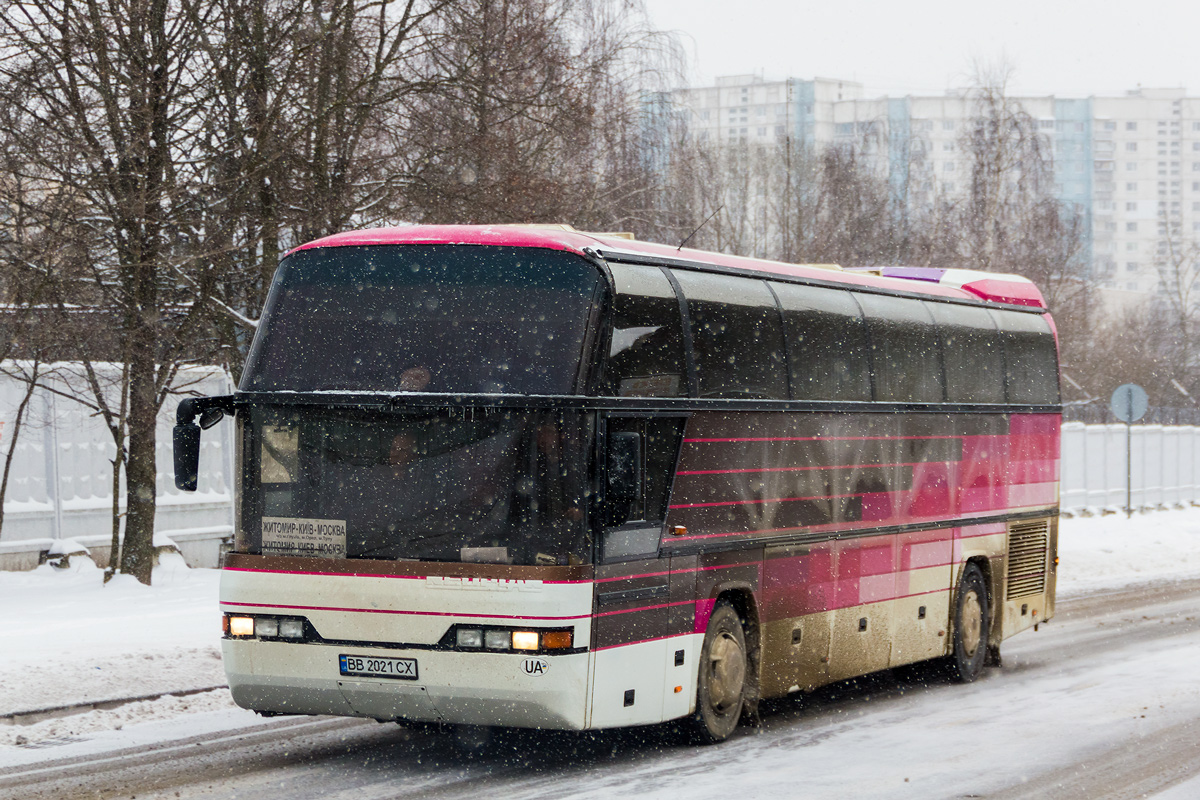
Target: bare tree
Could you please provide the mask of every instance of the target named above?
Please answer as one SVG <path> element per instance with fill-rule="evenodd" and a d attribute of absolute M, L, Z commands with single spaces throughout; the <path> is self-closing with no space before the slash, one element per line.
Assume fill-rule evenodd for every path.
<path fill-rule="evenodd" d="M 205 100 L 199 127 L 204 171 L 190 197 L 193 207 L 187 234 L 194 255 L 214 276 L 214 353 L 238 379 L 259 310 L 281 253 L 302 242 L 354 226 L 386 223 L 404 214 L 406 104 L 435 86 L 427 63 L 436 41 L 435 22 L 452 5 L 446 0 L 209 0 L 213 19 L 199 31 L 203 60 L 213 79 L 200 86 Z"/>
<path fill-rule="evenodd" d="M 1164 323 L 1165 340 L 1162 344 L 1162 355 L 1171 366 L 1173 377 L 1194 391 L 1200 388 L 1200 366 L 1197 362 L 1197 350 L 1200 345 L 1200 241 L 1182 234 L 1182 221 L 1164 209 L 1160 211 L 1158 229 L 1159 238 L 1154 264 L 1159 280 L 1155 311 Z"/>
<path fill-rule="evenodd" d="M 973 110 L 959 145 L 968 154 L 971 179 L 965 198 L 947 200 L 926 219 L 938 222 L 939 234 L 926 240 L 927 263 L 1020 274 L 1035 281 L 1057 321 L 1063 360 L 1076 362 L 1088 348 L 1095 331 L 1095 288 L 1091 280 L 1086 225 L 1082 210 L 1064 204 L 1053 195 L 1053 164 L 1049 144 L 1021 103 L 1007 93 L 1013 68 L 1003 63 L 995 67 L 976 66 L 974 84 L 968 94 Z"/>
<path fill-rule="evenodd" d="M 672 39 L 651 31 L 638 2 L 566 0 L 466 0 L 441 13 L 427 57 L 438 88 L 412 99 L 405 145 L 410 157 L 408 200 L 414 217 L 428 222 L 570 222 L 584 228 L 611 227 L 645 220 L 653 173 L 643 141 L 650 131 L 639 123 L 652 111 L 656 81 L 668 70 Z"/>
<path fill-rule="evenodd" d="M 1014 68 L 1002 63 L 994 66 L 976 64 L 973 85 L 969 94 L 974 109 L 960 144 L 970 159 L 971 176 L 962 229 L 964 251 L 975 268 L 990 271 L 1001 268 L 1002 250 L 1013 240 L 1023 235 L 1021 228 L 1014 224 L 1026 216 L 1025 212 L 1049 196 L 1052 163 L 1047 142 L 1038 132 L 1036 122 L 1007 90 Z"/>
<path fill-rule="evenodd" d="M 186 291 L 180 291 L 178 273 L 189 265 L 172 233 L 183 228 L 184 192 L 194 160 L 199 99 L 193 90 L 198 79 L 197 30 L 208 22 L 208 8 L 185 0 L 133 0 L 120 4 L 77 4 L 69 0 L 34 0 L 10 4 L 0 21 L 0 45 L 9 56 L 0 65 L 0 103 L 15 109 L 0 132 L 9 147 L 21 154 L 20 180 L 35 184 L 40 194 L 77 206 L 79 215 L 68 219 L 45 216 L 35 226 L 42 237 L 68 251 L 71 270 L 60 269 L 62 259 L 52 258 L 31 267 L 55 278 L 59 305 L 83 301 L 104 313 L 120 333 L 120 360 L 128 366 L 123 394 L 128 392 L 127 513 L 120 569 L 148 584 L 151 577 L 155 507 L 155 419 L 173 378 L 184 344 L 200 325 L 205 276 L 195 276 Z M 80 360 L 93 361 L 92 342 L 80 341 Z M 26 206 L 32 214 L 41 209 L 40 203 Z"/>
<path fill-rule="evenodd" d="M 1145 387 L 1153 405 L 1166 404 L 1180 396 L 1170 383 L 1176 375 L 1170 356 L 1173 333 L 1168 326 L 1162 324 L 1162 309 L 1149 301 L 1128 309 L 1112 313 L 1107 317 L 1094 323 L 1087 339 L 1077 342 L 1071 351 L 1063 351 L 1063 371 L 1085 388 L 1087 393 L 1106 402 L 1112 391 L 1122 384 L 1132 382 Z"/>
<path fill-rule="evenodd" d="M 902 241 L 897 230 L 896 206 L 892 203 L 887 181 L 862 163 L 862 158 L 854 149 L 847 147 L 830 147 L 820 155 L 811 236 L 804 249 L 805 260 L 856 265 L 895 264 L 904 258 L 899 251 Z"/>

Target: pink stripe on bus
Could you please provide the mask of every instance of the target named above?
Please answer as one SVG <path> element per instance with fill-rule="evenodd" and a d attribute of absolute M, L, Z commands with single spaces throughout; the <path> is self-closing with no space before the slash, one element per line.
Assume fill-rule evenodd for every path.
<path fill-rule="evenodd" d="M 611 577 L 596 579 L 594 583 L 604 583 L 652 577 L 658 577 L 676 574 L 683 574 L 691 572 L 733 568 L 743 566 L 755 566 L 760 562 L 748 562 L 742 563 L 697 567 L 685 567 L 665 571 L 632 575 Z"/>
<path fill-rule="evenodd" d="M 670 509 L 709 507 L 737 505 L 754 505 L 772 503 L 792 502 L 833 499 L 860 496 L 856 494 L 850 494 L 810 496 L 781 498 L 767 498 L 756 500 L 716 501 L 712 502 L 685 504 L 671 505 Z"/>
<path fill-rule="evenodd" d="M 645 611 L 694 604 L 695 600 L 687 600 L 633 608 L 602 612 L 598 612 L 594 616 L 598 618 L 601 617 Z"/>
<path fill-rule="evenodd" d="M 960 435 L 932 435 L 930 436 L 861 436 L 827 437 L 821 436 L 811 437 L 743 437 L 699 438 L 684 438 L 685 443 L 755 442 L 792 441 L 903 441 L 957 439 L 964 438 Z"/>
<path fill-rule="evenodd" d="M 646 639 L 594 648 L 593 652 L 597 652 L 622 647 L 627 647 L 635 645 L 671 639 L 679 638 L 689 634 L 669 634 L 669 635 L 654 637 Z"/>
<path fill-rule="evenodd" d="M 873 468 L 906 467 L 915 467 L 933 464 L 957 464 L 961 462 L 953 460 L 939 461 L 884 463 L 869 463 L 838 465 L 827 465 L 792 467 L 773 467 L 713 470 L 680 470 L 675 474 L 682 475 L 735 474 L 746 473 L 779 472 L 822 470 L 859 470 Z"/>
<path fill-rule="evenodd" d="M 567 616 L 534 616 L 487 614 L 466 612 L 443 612 L 356 608 L 250 603 L 241 603 L 221 600 L 221 605 L 254 608 L 319 611 L 425 616 L 484 618 L 518 620 L 547 620 L 551 621 L 585 619 L 591 618 L 592 614 L 586 614 Z"/>
<path fill-rule="evenodd" d="M 733 564 L 728 564 L 698 567 L 696 571 L 709 571 L 721 569 L 727 569 L 737 567 L 746 567 L 750 566 L 757 567 L 761 566 L 762 562 L 760 561 L 752 561 Z"/>
<path fill-rule="evenodd" d="M 666 571 L 603 578 L 599 578 L 594 581 L 596 583 L 604 583 L 652 577 L 657 577 L 669 575 L 675 572 L 682 572 L 691 570 L 670 570 Z"/>
<path fill-rule="evenodd" d="M 671 537 L 671 541 L 685 541 L 759 535 L 764 534 L 793 532 L 820 533 L 834 531 L 844 531 L 848 533 L 864 528 L 876 527 L 876 523 L 864 521 L 860 523 L 836 523 L 814 526 L 798 526 L 768 529 L 761 529 L 675 536 Z M 956 525 L 936 524 L 972 518 L 976 514 L 962 514 L 953 516 L 927 520 L 931 526 L 937 525 L 936 529 L 951 530 Z M 905 524 L 919 524 L 924 521 L 919 519 Z M 1022 508 L 1009 509 L 1013 513 L 1025 510 Z M 896 534 L 879 533 L 880 536 Z"/>
<path fill-rule="evenodd" d="M 707 625 L 717 602 L 715 598 L 706 600 L 697 600 L 693 629 L 693 633 L 704 633 L 707 629 Z"/>

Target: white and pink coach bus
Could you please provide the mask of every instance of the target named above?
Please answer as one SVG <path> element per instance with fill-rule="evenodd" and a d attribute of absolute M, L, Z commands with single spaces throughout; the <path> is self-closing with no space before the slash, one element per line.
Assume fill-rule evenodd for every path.
<path fill-rule="evenodd" d="M 194 489 L 199 432 L 229 413 L 237 419 L 240 480 L 236 540 L 224 561 L 220 594 L 226 673 L 236 703 L 266 714 L 332 714 L 391 720 L 583 730 L 683 720 L 703 742 L 724 740 L 758 701 L 909 663 L 939 659 L 964 682 L 998 662 L 1002 640 L 1054 614 L 1060 411 L 1055 330 L 1036 287 L 1018 276 L 913 268 L 858 270 L 785 264 L 675 248 L 560 227 L 402 227 L 340 234 L 299 247 L 281 260 L 236 394 L 183 402 L 175 434 L 178 483 Z"/>

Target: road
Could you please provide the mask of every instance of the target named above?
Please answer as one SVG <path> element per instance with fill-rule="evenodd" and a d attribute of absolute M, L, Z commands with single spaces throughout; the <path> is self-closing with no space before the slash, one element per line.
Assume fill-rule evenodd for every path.
<path fill-rule="evenodd" d="M 923 669 L 894 670 L 829 687 L 811 695 L 766 704 L 759 728 L 743 728 L 731 742 L 709 748 L 680 745 L 664 727 L 588 734 L 517 732 L 500 736 L 493 750 L 475 758 L 458 753 L 447 736 L 368 721 L 328 718 L 279 718 L 233 732 L 179 739 L 142 750 L 46 761 L 0 772 L 0 798 L 206 798 L 362 800 L 496 796 L 527 798 L 675 797 L 777 796 L 885 798 L 1118 798 L 1152 796 L 1200 777 L 1200 682 L 1193 679 L 1200 654 L 1200 581 L 1157 584 L 1060 600 L 1055 621 L 1004 643 L 1004 665 L 972 685 L 954 685 Z"/>

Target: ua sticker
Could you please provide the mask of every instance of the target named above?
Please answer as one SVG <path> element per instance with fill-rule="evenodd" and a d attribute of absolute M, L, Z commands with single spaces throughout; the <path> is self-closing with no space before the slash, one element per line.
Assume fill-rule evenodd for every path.
<path fill-rule="evenodd" d="M 538 658 L 526 658 L 522 664 L 522 671 L 526 674 L 534 676 L 541 675 L 548 671 L 549 663 L 542 659 Z"/>

